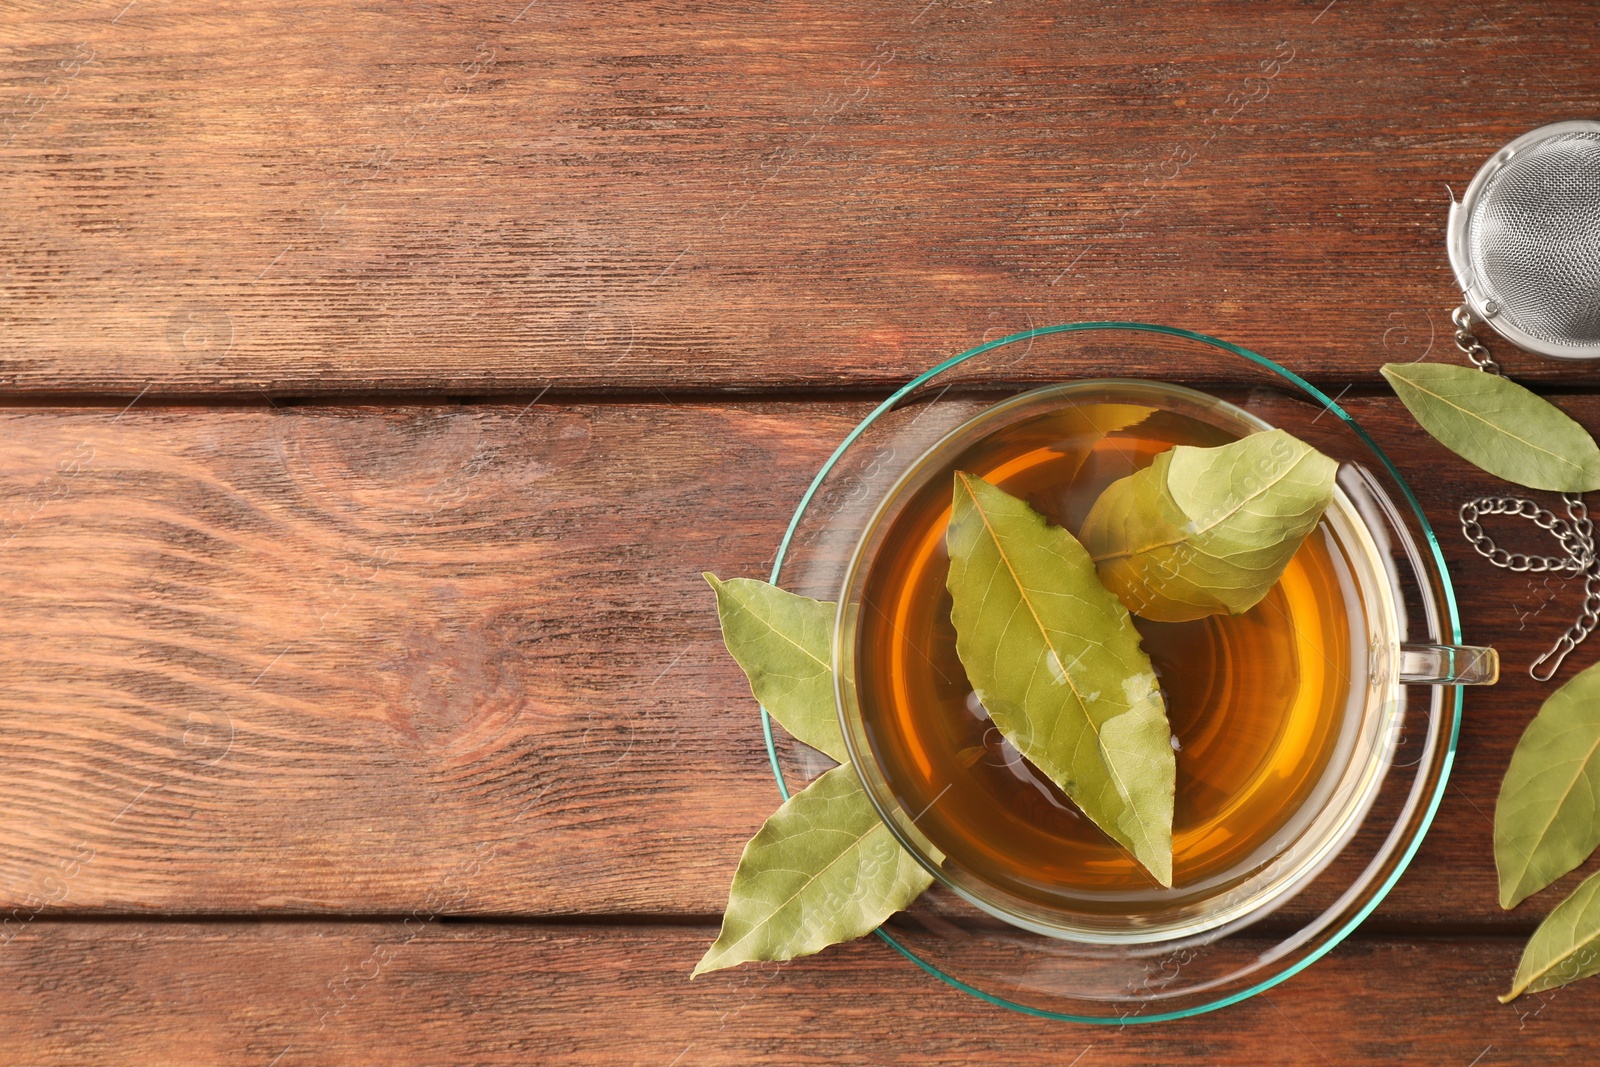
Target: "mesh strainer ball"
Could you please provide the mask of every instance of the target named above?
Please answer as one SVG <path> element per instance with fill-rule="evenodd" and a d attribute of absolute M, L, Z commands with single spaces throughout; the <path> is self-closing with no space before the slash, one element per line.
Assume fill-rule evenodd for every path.
<path fill-rule="evenodd" d="M 1600 358 L 1600 122 L 1583 120 L 1552 124 L 1523 135 L 1496 153 L 1478 172 L 1460 203 L 1451 205 L 1448 229 L 1448 253 L 1458 281 L 1473 314 L 1519 347 L 1548 356 L 1577 359 Z"/>

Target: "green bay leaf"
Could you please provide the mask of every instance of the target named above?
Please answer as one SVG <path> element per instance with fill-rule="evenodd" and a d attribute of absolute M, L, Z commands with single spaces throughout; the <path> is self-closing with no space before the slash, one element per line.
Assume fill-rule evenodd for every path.
<path fill-rule="evenodd" d="M 715 591 L 725 644 L 748 678 L 755 698 L 791 735 L 842 763 L 848 760 L 837 712 L 833 685 L 832 640 L 837 606 L 790 593 L 766 582 L 737 578 L 724 581 L 707 572 L 704 576 Z"/>
<path fill-rule="evenodd" d="M 1502 1003 L 1508 1003 L 1523 993 L 1545 991 L 1600 972 L 1600 873 L 1583 881 L 1567 899 L 1558 904 L 1533 933 L 1521 959 L 1510 990 L 1499 998 Z"/>
<path fill-rule="evenodd" d="M 1332 500 L 1337 463 L 1284 431 L 1273 429 L 1215 447 L 1177 446 L 1157 456 L 1150 466 L 1108 486 L 1091 509 L 1079 533 L 1103 581 L 1133 613 L 1159 622 L 1183 622 L 1213 614 L 1245 612 L 1264 598 Z"/>
<path fill-rule="evenodd" d="M 863 936 L 910 903 L 931 884 L 932 876 L 901 847 L 871 804 L 852 767 L 847 764 L 829 770 L 783 804 L 746 845 L 734 877 L 719 936 L 695 968 L 691 977 L 744 962 L 784 960 L 816 952 L 829 945 Z"/>
<path fill-rule="evenodd" d="M 1144 405 L 1099 403 L 1082 406 L 1064 407 L 1050 416 L 1050 428 L 1064 438 L 1073 442 L 1081 461 L 1086 458 L 1098 440 L 1142 422 L 1159 413 L 1159 409 Z"/>
<path fill-rule="evenodd" d="M 1407 408 L 1428 433 L 1461 457 L 1493 475 L 1522 486 L 1555 491 L 1583 492 L 1600 488 L 1600 447 L 1583 427 L 1546 400 L 1508 379 L 1464 366 L 1434 363 L 1387 364 L 1380 369 Z"/>
<path fill-rule="evenodd" d="M 1027 504 L 972 474 L 957 472 L 948 538 L 951 563 L 948 578 L 958 655 L 980 700 L 1005 738 L 1064 791 L 1093 823 L 1126 848 L 1163 886 L 1171 886 L 1171 832 L 1176 759 L 1156 677 L 1125 607 L 1100 584 L 1087 551 L 1067 530 L 1051 526 Z"/>
<path fill-rule="evenodd" d="M 1495 855 L 1502 907 L 1509 909 L 1580 865 L 1600 844 L 1600 667 L 1598 663 L 1575 676 L 1547 699 L 1520 738 L 1503 781 L 1495 811 Z"/>

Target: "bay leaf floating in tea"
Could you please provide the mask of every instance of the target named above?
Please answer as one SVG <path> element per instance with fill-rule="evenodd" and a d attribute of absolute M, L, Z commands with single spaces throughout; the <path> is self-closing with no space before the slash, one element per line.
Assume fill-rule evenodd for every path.
<path fill-rule="evenodd" d="M 1583 863 L 1600 843 L 1600 667 L 1599 663 L 1584 670 L 1547 698 L 1520 738 L 1501 786 L 1494 817 L 1494 846 L 1501 907 L 1509 909 Z"/>
<path fill-rule="evenodd" d="M 1088 818 L 1129 851 L 1164 887 L 1172 884 L 1171 826 L 1174 806 L 1175 760 L 1157 679 L 1126 609 L 1100 582 L 1087 552 L 1068 530 L 1049 526 L 1029 505 L 970 473 L 957 472 L 947 541 L 951 560 L 947 581 L 959 656 L 977 695 L 1003 736 L 1068 795 Z"/>
<path fill-rule="evenodd" d="M 1524 487 L 1576 493 L 1600 488 L 1600 448 L 1584 428 L 1552 404 L 1511 380 L 1468 367 L 1441 363 L 1387 364 L 1380 369 L 1406 407 L 1429 434 L 1462 458 L 1493 475 Z"/>
<path fill-rule="evenodd" d="M 932 882 L 932 876 L 900 846 L 869 800 L 852 767 L 847 764 L 829 770 L 783 804 L 746 845 L 735 873 L 719 936 L 694 969 L 691 977 L 750 961 L 777 961 L 814 953 L 829 945 L 863 936 L 916 899 Z"/>
<path fill-rule="evenodd" d="M 837 606 L 790 593 L 768 583 L 739 578 L 722 581 L 709 572 L 703 575 L 715 592 L 725 645 L 746 675 L 756 699 L 792 736 L 842 763 L 848 760 L 836 709 L 832 667 L 832 642 Z"/>
<path fill-rule="evenodd" d="M 1240 614 L 1264 599 L 1332 500 L 1337 463 L 1282 430 L 1271 430 L 1210 448 L 1180 445 L 1158 455 L 1150 466 L 1108 486 L 1095 502 L 1080 532 L 1102 581 L 1134 613 L 1154 621 L 1182 622 L 1222 613 Z"/>

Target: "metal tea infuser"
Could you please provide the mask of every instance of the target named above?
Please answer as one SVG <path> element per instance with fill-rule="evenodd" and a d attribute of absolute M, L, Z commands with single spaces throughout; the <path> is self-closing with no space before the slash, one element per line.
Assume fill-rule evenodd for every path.
<path fill-rule="evenodd" d="M 1452 314 L 1455 344 L 1471 363 L 1487 373 L 1502 374 L 1502 369 L 1472 331 L 1483 323 L 1520 348 L 1556 359 L 1585 360 L 1600 358 L 1600 121 L 1576 120 L 1547 125 L 1520 136 L 1493 155 L 1478 172 L 1458 204 L 1452 197 L 1447 230 L 1448 255 L 1464 299 Z M 1580 494 L 1563 494 L 1567 517 L 1561 518 L 1529 499 L 1505 496 L 1479 498 L 1461 506 L 1462 531 L 1473 547 L 1493 564 L 1514 572 L 1585 578 L 1585 595 L 1579 617 L 1552 647 L 1528 668 L 1532 678 L 1550 681 L 1567 655 L 1600 624 L 1600 564 L 1594 525 Z M 1529 555 L 1500 549 L 1481 527 L 1481 517 L 1507 514 L 1529 519 L 1555 537 L 1565 554 L 1558 556 Z"/>

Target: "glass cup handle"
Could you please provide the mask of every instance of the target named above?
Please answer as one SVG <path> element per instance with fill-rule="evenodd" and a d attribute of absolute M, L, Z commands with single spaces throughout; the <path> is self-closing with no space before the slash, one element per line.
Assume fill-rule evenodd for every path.
<path fill-rule="evenodd" d="M 1496 650 L 1489 647 L 1406 643 L 1399 648 L 1398 682 L 1407 684 L 1492 685 L 1499 679 L 1499 659 Z"/>

